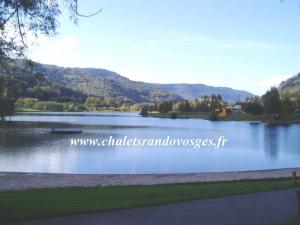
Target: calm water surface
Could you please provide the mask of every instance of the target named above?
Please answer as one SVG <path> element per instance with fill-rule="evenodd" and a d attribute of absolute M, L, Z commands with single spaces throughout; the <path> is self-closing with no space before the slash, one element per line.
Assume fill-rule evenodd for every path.
<path fill-rule="evenodd" d="M 300 167 L 300 125 L 278 126 L 245 122 L 213 122 L 197 119 L 175 119 L 144 118 L 134 113 L 110 113 L 56 113 L 22 114 L 11 117 L 10 121 L 20 121 L 23 125 L 4 127 L 0 128 L 0 171 L 39 172 L 70 173 L 102 173 L 106 174 L 119 173 L 173 173 L 196 172 L 253 170 L 296 167 Z M 223 135 L 228 139 L 228 143 L 222 148 L 218 150 L 211 148 L 194 149 L 189 147 L 90 147 L 83 146 L 75 147 L 70 145 L 70 138 L 102 138 L 111 136 L 122 139 L 125 135 L 129 137 L 148 138 L 163 138 L 169 136 L 173 138 L 216 138 Z M 83 130 L 83 134 L 75 135 L 54 135 L 49 132 L 53 127 L 60 128 L 78 128 Z"/>

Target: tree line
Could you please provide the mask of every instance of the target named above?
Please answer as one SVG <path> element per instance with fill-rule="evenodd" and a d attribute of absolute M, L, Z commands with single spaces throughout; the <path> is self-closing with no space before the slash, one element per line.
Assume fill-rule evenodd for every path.
<path fill-rule="evenodd" d="M 286 115 L 295 112 L 299 111 L 299 107 L 300 97 L 296 99 L 292 99 L 287 93 L 281 94 L 280 95 L 280 91 L 275 87 L 273 87 L 260 97 L 258 96 L 241 101 L 236 101 L 233 105 L 241 105 L 241 111 L 252 115 L 273 114 L 281 114 Z M 144 104 L 141 109 L 141 115 L 146 116 L 148 115 L 148 112 L 158 112 L 164 114 L 164 113 L 177 112 L 181 113 L 190 112 L 197 112 L 214 113 L 231 104 L 224 102 L 221 95 L 212 95 L 210 96 L 204 96 L 198 99 L 191 101 L 187 101 L 187 100 L 180 102 L 165 101 L 160 103 L 150 104 Z"/>
<path fill-rule="evenodd" d="M 189 112 L 212 112 L 217 110 L 221 108 L 222 106 L 227 104 L 228 103 L 224 102 L 221 95 L 216 95 L 212 94 L 214 95 L 208 96 L 206 95 L 198 99 L 196 99 L 192 101 L 185 100 L 180 102 L 172 101 L 165 101 L 158 103 L 154 103 L 146 104 L 142 105 L 141 111 L 141 115 L 146 115 L 148 114 L 144 112 L 152 112 L 156 111 L 160 113 L 178 112 L 182 113 Z"/>
<path fill-rule="evenodd" d="M 216 112 L 229 105 L 230 104 L 223 100 L 221 95 L 201 96 L 203 97 L 189 101 L 185 100 L 180 102 L 172 101 L 168 101 L 149 103 L 121 104 L 111 98 L 106 98 L 94 96 L 87 96 L 84 102 L 72 101 L 64 101 L 60 102 L 56 101 L 41 101 L 36 98 L 19 98 L 14 101 L 8 96 L 9 92 L 9 85 L 0 81 L 0 85 L 2 85 L 0 96 L 0 117 L 3 121 L 5 117 L 13 114 L 15 109 L 26 109 L 46 111 L 66 111 L 70 112 L 87 111 L 97 111 L 103 109 L 125 111 L 140 111 L 141 116 L 148 116 L 148 112 L 158 112 L 162 114 L 170 113 L 181 113 L 198 112 L 211 113 L 212 118 L 216 119 Z M 288 94 L 280 94 L 280 92 L 277 88 L 273 87 L 260 97 L 249 98 L 244 101 L 238 101 L 234 104 L 240 105 L 243 112 L 253 115 L 270 114 L 286 115 L 295 112 L 299 109 L 299 100 L 290 98 Z M 174 118 L 177 114 L 172 114 Z"/>

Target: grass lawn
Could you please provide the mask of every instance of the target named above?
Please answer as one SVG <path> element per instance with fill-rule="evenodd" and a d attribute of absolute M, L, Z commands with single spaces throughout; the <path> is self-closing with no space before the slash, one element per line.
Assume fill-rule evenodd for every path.
<path fill-rule="evenodd" d="M 300 225 L 300 218 L 299 218 L 297 219 L 296 219 L 286 223 L 280 224 L 278 225 Z"/>
<path fill-rule="evenodd" d="M 40 190 L 12 191 L 8 191 L 0 192 L 0 224 L 4 222 L 16 221 L 29 219 L 42 218 L 53 216 L 66 215 L 80 213 L 96 212 L 115 209 L 145 206 L 150 205 L 165 204 L 183 201 L 200 199 L 242 194 L 281 189 L 292 188 L 291 179 L 271 179 L 273 180 L 251 181 L 217 182 L 205 183 L 178 184 L 168 185 L 138 186 L 112 187 L 78 188 L 38 189 Z"/>
<path fill-rule="evenodd" d="M 195 118 L 200 119 L 204 119 L 208 120 L 209 118 L 210 113 L 202 112 L 176 112 L 176 114 L 177 118 L 184 119 Z M 150 118 L 151 117 L 162 118 L 171 118 L 172 112 L 168 112 L 170 113 L 149 113 Z"/>
<path fill-rule="evenodd" d="M 30 108 L 16 108 L 15 111 L 18 112 L 45 112 L 42 110 L 38 110 Z"/>

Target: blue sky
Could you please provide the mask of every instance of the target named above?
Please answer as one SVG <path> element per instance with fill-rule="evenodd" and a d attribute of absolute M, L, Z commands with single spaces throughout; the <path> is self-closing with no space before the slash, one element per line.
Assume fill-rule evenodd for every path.
<path fill-rule="evenodd" d="M 280 0 L 156 0 L 147 1 L 139 0 L 80 0 L 79 10 L 83 13 L 89 13 L 101 8 L 103 12 L 93 17 L 80 19 L 78 27 L 69 20 L 69 15 L 66 9 L 60 19 L 60 25 L 57 36 L 51 38 L 40 37 L 38 42 L 31 49 L 30 56 L 39 62 L 64 66 L 91 67 L 103 68 L 115 71 L 133 80 L 164 83 L 202 83 L 215 86 L 226 86 L 238 89 L 244 89 L 256 94 L 262 94 L 271 86 L 276 84 L 300 71 L 300 0 L 285 0 L 282 4 Z"/>

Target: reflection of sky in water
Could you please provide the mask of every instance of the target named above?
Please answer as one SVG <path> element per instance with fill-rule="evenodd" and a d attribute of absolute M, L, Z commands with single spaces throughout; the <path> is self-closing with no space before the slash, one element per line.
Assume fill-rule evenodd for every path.
<path fill-rule="evenodd" d="M 42 124 L 33 126 L 19 127 L 0 129 L 0 171 L 54 172 L 75 173 L 161 173 L 184 172 L 225 171 L 248 170 L 293 167 L 300 166 L 300 125 L 280 126 L 271 126 L 264 124 L 256 124 L 245 122 L 214 122 L 193 119 L 185 120 L 175 119 L 177 120 L 150 118 L 143 118 L 131 113 L 122 114 L 118 113 L 106 113 L 92 114 L 88 116 L 67 114 L 69 116 L 62 116 L 57 114 L 37 116 L 16 116 L 10 119 L 16 121 L 59 122 L 75 124 L 74 127 L 83 129 L 83 133 L 75 136 L 65 135 L 49 135 L 50 128 L 53 124 Z M 122 138 L 125 136 L 143 138 L 164 138 L 168 136 L 175 138 L 216 138 L 223 135 L 230 141 L 223 149 L 216 150 L 205 148 L 198 150 L 186 147 L 157 147 L 153 148 L 147 147 L 139 148 L 129 147 L 70 147 L 70 138 L 99 138 L 111 136 Z M 111 127 L 102 127 L 96 125 L 111 125 Z M 57 127 L 65 126 L 56 124 Z M 83 125 L 94 125 L 88 127 Z"/>

